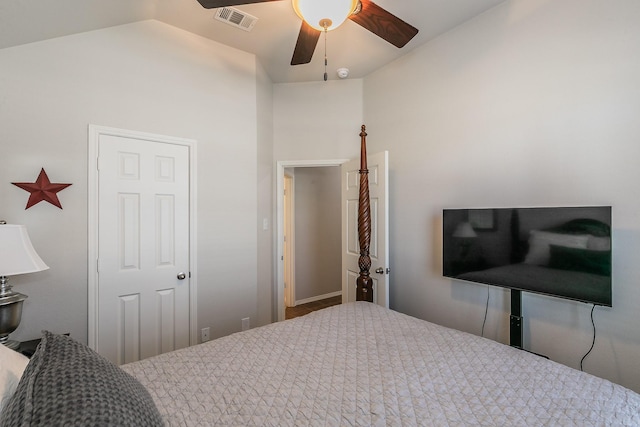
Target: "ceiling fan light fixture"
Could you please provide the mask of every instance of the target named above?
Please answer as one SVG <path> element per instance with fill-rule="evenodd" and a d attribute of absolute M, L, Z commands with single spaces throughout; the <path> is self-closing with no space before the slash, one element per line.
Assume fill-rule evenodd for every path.
<path fill-rule="evenodd" d="M 354 11 L 358 4 L 358 0 L 292 0 L 293 7 L 297 15 L 313 28 L 320 31 L 329 31 L 334 29 L 341 25 Z M 323 24 L 327 24 L 326 29 Z"/>

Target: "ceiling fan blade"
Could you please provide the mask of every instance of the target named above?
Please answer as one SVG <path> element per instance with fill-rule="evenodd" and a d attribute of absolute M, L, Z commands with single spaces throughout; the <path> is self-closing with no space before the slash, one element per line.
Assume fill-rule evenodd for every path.
<path fill-rule="evenodd" d="M 418 33 L 417 29 L 369 0 L 361 0 L 362 7 L 360 12 L 350 16 L 349 19 L 353 21 L 399 48 L 405 45 Z"/>
<path fill-rule="evenodd" d="M 199 3 L 205 8 L 209 9 L 213 8 L 217 8 L 231 6 L 236 6 L 240 5 L 249 4 L 259 3 L 271 1 L 280 1 L 278 0 L 198 0 Z"/>
<path fill-rule="evenodd" d="M 321 34 L 321 31 L 314 29 L 303 20 L 302 23 L 291 62 L 291 65 L 308 64 L 311 60 L 318 41 Z"/>

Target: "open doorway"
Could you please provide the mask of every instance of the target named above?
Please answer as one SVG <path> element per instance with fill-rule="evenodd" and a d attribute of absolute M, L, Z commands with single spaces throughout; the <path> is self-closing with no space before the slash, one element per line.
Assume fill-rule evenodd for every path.
<path fill-rule="evenodd" d="M 295 307 L 295 247 L 294 249 L 295 239 L 294 233 L 295 227 L 294 190 L 294 180 L 295 168 L 285 168 L 283 201 L 284 205 L 283 219 L 284 221 L 283 252 L 284 278 L 284 303 L 286 308 Z"/>
<path fill-rule="evenodd" d="M 285 297 L 287 306 L 310 304 L 317 300 L 341 295 L 341 204 L 340 166 L 347 161 L 345 159 L 318 161 L 277 161 L 276 187 L 277 221 L 276 252 L 277 256 L 276 287 L 277 320 L 285 320 Z M 288 216 L 291 220 L 291 231 L 286 232 L 285 217 L 285 179 L 290 178 L 291 209 Z M 331 243 L 322 242 L 323 227 L 330 227 L 336 232 L 338 246 L 331 249 Z M 329 207 L 329 203 L 324 201 L 324 197 L 332 195 L 337 201 L 337 207 Z M 338 177 L 325 181 L 324 175 L 334 175 Z M 331 275 L 334 268 L 339 272 L 334 280 Z M 335 285 L 335 290 L 327 290 L 330 285 Z M 336 260 L 332 260 L 329 252 L 336 256 Z M 285 278 L 288 274 L 287 285 L 285 289 Z M 284 233 L 288 233 L 286 243 Z M 289 257 L 285 263 L 287 252 Z"/>
<path fill-rule="evenodd" d="M 283 246 L 285 318 L 294 317 L 340 302 L 342 294 L 341 275 L 341 170 L 336 165 L 323 167 L 298 167 L 285 169 L 284 184 L 284 227 Z"/>
<path fill-rule="evenodd" d="M 340 251 L 342 255 L 341 263 L 342 302 L 355 301 L 355 285 L 359 270 L 358 228 L 359 172 L 361 163 L 360 159 L 346 160 L 309 161 L 278 161 L 276 169 L 276 260 L 276 277 L 273 303 L 275 307 L 275 320 L 280 321 L 285 319 L 284 289 L 284 197 L 283 199 L 285 168 L 340 166 L 341 176 L 340 192 L 341 202 L 341 230 L 342 242 Z M 389 308 L 389 253 L 388 223 L 389 213 L 388 152 L 385 151 L 368 156 L 369 193 L 371 204 L 371 244 L 370 248 L 371 264 L 370 272 L 376 272 L 372 277 L 373 281 L 374 303 Z M 323 212 L 327 209 L 317 208 L 316 212 Z M 295 236 L 298 244 L 302 241 L 299 236 Z M 309 246 L 307 241 L 304 245 Z"/>

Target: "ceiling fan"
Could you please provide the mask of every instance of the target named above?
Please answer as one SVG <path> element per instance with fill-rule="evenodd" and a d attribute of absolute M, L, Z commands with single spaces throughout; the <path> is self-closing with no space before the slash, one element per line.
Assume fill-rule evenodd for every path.
<path fill-rule="evenodd" d="M 417 29 L 369 0 L 292 0 L 294 9 L 302 20 L 301 27 L 291 61 L 291 65 L 305 64 L 310 62 L 321 33 L 335 28 L 342 24 L 346 19 L 353 21 L 390 43 L 399 48 L 403 47 L 418 33 Z M 203 7 L 208 9 L 281 0 L 197 0 Z M 331 9 L 338 5 L 338 11 L 333 15 Z M 322 7 L 328 7 L 329 11 L 322 11 Z M 344 2 L 344 8 L 339 4 Z"/>

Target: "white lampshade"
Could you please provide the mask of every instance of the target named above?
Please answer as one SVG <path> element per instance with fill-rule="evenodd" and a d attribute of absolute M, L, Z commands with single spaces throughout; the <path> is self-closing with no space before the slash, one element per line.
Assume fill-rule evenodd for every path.
<path fill-rule="evenodd" d="M 21 225 L 5 224 L 0 224 L 0 276 L 8 276 L 41 271 L 49 268 L 38 255 L 34 249 L 30 240 L 25 226 Z"/>
<path fill-rule="evenodd" d="M 354 11 L 358 2 L 357 0 L 292 0 L 293 7 L 297 15 L 312 27 L 322 32 L 324 29 L 320 23 L 321 20 L 327 19 L 331 20 L 331 25 L 327 27 L 328 31 L 336 28 L 342 24 Z"/>
<path fill-rule="evenodd" d="M 460 222 L 457 226 L 453 233 L 453 237 L 460 238 L 473 238 L 477 237 L 477 235 L 471 224 L 468 222 Z"/>

